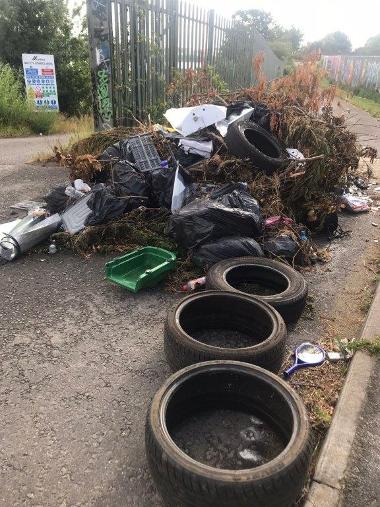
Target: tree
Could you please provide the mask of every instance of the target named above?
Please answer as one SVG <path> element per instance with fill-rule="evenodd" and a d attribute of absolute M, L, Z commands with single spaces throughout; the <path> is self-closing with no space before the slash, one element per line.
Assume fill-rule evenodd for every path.
<path fill-rule="evenodd" d="M 240 10 L 235 13 L 233 17 L 237 22 L 243 26 L 257 30 L 268 42 L 274 52 L 279 58 L 284 59 L 291 57 L 299 48 L 303 37 L 302 31 L 292 26 L 290 29 L 286 29 L 276 23 L 270 13 L 257 9 L 251 9 L 249 10 Z"/>
<path fill-rule="evenodd" d="M 321 50 L 322 54 L 330 55 L 337 54 L 347 54 L 351 53 L 352 49 L 352 45 L 350 40 L 346 34 L 340 31 L 336 31 L 327 35 L 321 40 L 317 44 Z"/>
<path fill-rule="evenodd" d="M 355 54 L 369 56 L 380 56 L 380 34 L 377 35 L 372 37 L 368 39 L 364 46 L 355 50 Z"/>
<path fill-rule="evenodd" d="M 86 34 L 82 32 L 79 36 L 73 36 L 73 22 L 70 16 L 65 0 L 0 0 L 0 60 L 11 65 L 14 69 L 21 69 L 22 63 L 21 57 L 22 53 L 32 53 L 53 54 L 55 58 L 59 99 L 61 110 L 70 115 L 81 114 L 90 110 L 91 102 L 91 92 L 88 43 Z"/>
<path fill-rule="evenodd" d="M 239 23 L 246 26 L 252 27 L 258 31 L 265 39 L 269 39 L 271 36 L 271 32 L 275 25 L 271 14 L 265 11 L 257 9 L 252 9 L 248 10 L 240 10 L 236 12 L 232 17 Z"/>

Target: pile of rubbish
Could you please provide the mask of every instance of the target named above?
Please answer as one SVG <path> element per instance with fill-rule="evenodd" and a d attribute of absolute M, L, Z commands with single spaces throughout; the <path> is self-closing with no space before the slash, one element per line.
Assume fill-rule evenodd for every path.
<path fill-rule="evenodd" d="M 315 107 L 317 89 L 307 90 L 302 73 L 298 78 L 298 96 L 285 96 L 286 86 L 278 81 L 271 90 L 256 87 L 228 97 L 206 98 L 204 103 L 166 110 L 165 116 L 169 125 L 152 125 L 130 129 L 121 128 L 95 134 L 72 148 L 74 156 L 55 149 L 56 159 L 71 170 L 70 182 L 55 188 L 45 197 L 45 202 L 30 206 L 27 217 L 0 226 L 0 257 L 8 262 L 51 236 L 57 244 L 66 246 L 81 254 L 96 252 L 127 252 L 139 247 L 151 246 L 174 251 L 179 259 L 190 259 L 195 266 L 204 268 L 226 258 L 253 255 L 284 259 L 293 264 L 306 265 L 316 261 L 318 254 L 311 241 L 312 231 L 323 232 L 331 238 L 339 232 L 338 213 L 342 206 L 354 212 L 367 210 L 351 192 L 361 155 L 377 156 L 358 146 L 355 136 L 346 128 L 343 117 L 335 117 L 326 97 L 318 96 L 323 108 Z M 91 149 L 92 153 L 83 154 L 83 148 Z M 99 154 L 99 146 L 106 148 Z"/>

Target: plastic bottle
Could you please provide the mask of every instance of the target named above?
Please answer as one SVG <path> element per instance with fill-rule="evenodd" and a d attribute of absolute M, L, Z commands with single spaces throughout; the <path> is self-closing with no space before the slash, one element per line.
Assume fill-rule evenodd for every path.
<path fill-rule="evenodd" d="M 52 242 L 49 246 L 48 253 L 52 255 L 56 253 L 57 253 L 57 247 L 54 241 L 52 241 Z"/>

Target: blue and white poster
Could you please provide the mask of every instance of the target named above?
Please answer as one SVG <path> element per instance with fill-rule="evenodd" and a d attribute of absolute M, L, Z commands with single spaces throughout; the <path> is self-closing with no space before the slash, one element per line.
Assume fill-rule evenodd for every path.
<path fill-rule="evenodd" d="M 48 109 L 58 111 L 59 109 L 57 88 L 55 67 L 53 55 L 33 54 L 22 54 L 23 65 L 26 90 L 26 94 L 29 100 L 34 102 L 36 109 Z"/>

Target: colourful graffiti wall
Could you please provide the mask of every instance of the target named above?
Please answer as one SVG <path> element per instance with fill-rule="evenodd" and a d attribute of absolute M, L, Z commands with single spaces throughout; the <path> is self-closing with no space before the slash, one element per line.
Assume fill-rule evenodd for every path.
<path fill-rule="evenodd" d="M 322 56 L 321 61 L 328 74 L 329 78 L 335 82 L 349 86 L 353 88 L 362 87 L 376 89 L 380 91 L 380 56 L 357 56 L 335 55 L 333 56 Z"/>

